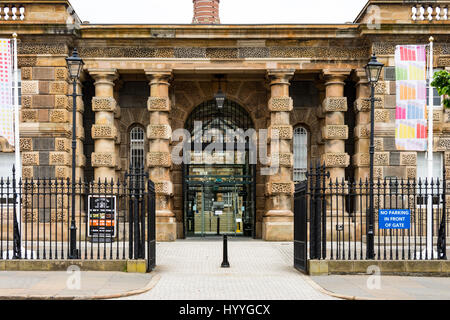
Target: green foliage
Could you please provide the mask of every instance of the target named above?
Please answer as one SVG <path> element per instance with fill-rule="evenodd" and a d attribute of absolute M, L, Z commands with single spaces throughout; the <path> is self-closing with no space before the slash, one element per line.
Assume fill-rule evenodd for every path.
<path fill-rule="evenodd" d="M 440 96 L 444 96 L 444 107 L 450 109 L 450 97 L 449 99 L 450 91 L 450 73 L 447 71 L 439 71 L 434 74 L 434 78 L 432 84 L 431 82 L 431 86 L 435 87 L 437 89 Z"/>

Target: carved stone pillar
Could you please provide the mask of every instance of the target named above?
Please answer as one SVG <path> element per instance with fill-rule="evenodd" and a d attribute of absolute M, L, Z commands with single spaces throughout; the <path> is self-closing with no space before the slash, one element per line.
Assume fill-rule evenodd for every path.
<path fill-rule="evenodd" d="M 147 155 L 147 166 L 149 167 L 150 179 L 155 183 L 156 197 L 156 232 L 158 241 L 175 241 L 177 236 L 176 227 L 176 218 L 173 212 L 173 206 L 171 197 L 173 196 L 173 186 L 170 171 L 171 166 L 170 143 L 172 132 L 169 117 L 171 106 L 169 95 L 169 81 L 172 75 L 171 71 L 167 70 L 146 70 L 146 74 L 150 82 L 150 96 L 148 102 L 148 108 L 150 116 L 150 123 L 147 129 L 147 136 L 149 140 L 149 152 Z"/>
<path fill-rule="evenodd" d="M 354 74 L 354 79 L 356 83 L 356 100 L 354 105 L 356 117 L 355 135 L 355 154 L 353 157 L 353 162 L 355 166 L 355 181 L 357 182 L 361 179 L 364 183 L 366 178 L 369 179 L 370 156 L 369 152 L 370 140 L 370 101 L 366 99 L 370 98 L 370 87 L 367 79 L 365 69 L 357 69 Z"/>
<path fill-rule="evenodd" d="M 117 130 L 115 124 L 115 115 L 117 104 L 114 95 L 114 82 L 118 77 L 116 69 L 90 69 L 89 72 L 95 81 L 95 96 L 92 101 L 92 109 L 95 113 L 95 123 L 92 128 L 92 137 L 95 141 L 94 152 L 92 155 L 92 167 L 94 167 L 95 180 L 101 179 L 102 183 L 105 179 L 115 178 L 115 169 L 117 165 L 116 160 L 116 153 L 115 142 L 117 138 Z"/>
<path fill-rule="evenodd" d="M 332 180 L 338 178 L 340 182 L 345 175 L 345 169 L 350 163 L 350 157 L 345 151 L 345 142 L 348 138 L 348 127 L 345 123 L 345 113 L 348 108 L 347 103 L 347 99 L 344 95 L 345 80 L 350 73 L 350 70 L 342 69 L 330 70 L 328 69 L 323 71 L 325 82 L 326 97 L 323 102 L 323 111 L 325 115 L 324 125 L 322 129 L 322 137 L 325 141 L 325 152 L 322 156 L 322 163 L 324 163 L 330 173 Z"/>
<path fill-rule="evenodd" d="M 278 158 L 279 167 L 267 176 L 266 191 L 266 211 L 263 221 L 263 239 L 267 241 L 291 241 L 293 237 L 293 197 L 294 187 L 292 171 L 293 163 L 293 159 L 291 147 L 293 136 L 293 128 L 290 122 L 290 116 L 293 109 L 293 102 L 289 95 L 290 80 L 294 74 L 294 70 L 268 70 L 268 78 L 270 82 L 271 96 L 268 105 L 270 114 L 269 137 L 273 137 L 273 133 L 278 133 L 279 137 L 279 151 L 273 154 L 269 147 L 270 156 L 273 165 L 274 159 Z"/>

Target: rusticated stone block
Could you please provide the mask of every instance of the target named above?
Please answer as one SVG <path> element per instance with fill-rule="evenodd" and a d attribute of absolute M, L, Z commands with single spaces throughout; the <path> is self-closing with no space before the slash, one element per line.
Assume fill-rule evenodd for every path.
<path fill-rule="evenodd" d="M 400 156 L 400 165 L 411 166 L 416 166 L 417 164 L 417 153 L 415 152 L 402 152 Z"/>
<path fill-rule="evenodd" d="M 23 67 L 19 70 L 21 70 L 21 75 L 22 81 L 25 80 L 32 80 L 32 67 Z"/>
<path fill-rule="evenodd" d="M 326 97 L 323 102 L 323 106 L 324 112 L 345 112 L 348 110 L 347 99 L 346 97 Z"/>
<path fill-rule="evenodd" d="M 147 128 L 147 135 L 148 139 L 165 139 L 167 140 L 171 138 L 172 134 L 171 126 L 169 125 L 149 125 Z"/>
<path fill-rule="evenodd" d="M 346 125 L 327 125 L 322 128 L 322 133 L 323 139 L 330 140 L 344 140 L 348 139 L 348 126 Z"/>
<path fill-rule="evenodd" d="M 370 154 L 368 153 L 358 153 L 353 156 L 353 162 L 355 166 L 360 167 L 369 167 L 370 163 Z"/>
<path fill-rule="evenodd" d="M 387 110 L 375 110 L 375 122 L 378 123 L 376 122 L 388 123 L 390 120 L 389 111 Z"/>
<path fill-rule="evenodd" d="M 444 118 L 444 114 L 442 110 L 433 110 L 433 122 L 443 122 Z"/>
<path fill-rule="evenodd" d="M 370 129 L 369 125 L 363 124 L 365 125 L 359 125 L 355 127 L 354 132 L 355 139 L 369 139 L 370 137 Z"/>
<path fill-rule="evenodd" d="M 293 110 L 293 99 L 289 97 L 275 97 L 270 99 L 268 104 L 269 110 L 269 111 L 276 112 L 288 112 Z"/>
<path fill-rule="evenodd" d="M 67 68 L 63 67 L 59 68 L 55 68 L 55 76 L 54 76 L 56 80 L 61 80 L 63 81 L 67 79 L 68 73 Z"/>
<path fill-rule="evenodd" d="M 171 166 L 171 155 L 170 153 L 160 152 L 149 152 L 147 155 L 147 163 L 148 167 L 166 167 L 166 168 Z"/>
<path fill-rule="evenodd" d="M 112 168 L 116 166 L 116 158 L 114 153 L 102 152 L 93 152 L 92 155 L 91 161 L 92 163 L 92 167 L 107 167 Z"/>
<path fill-rule="evenodd" d="M 415 179 L 417 176 L 417 167 L 407 167 L 406 170 L 406 175 L 407 179 Z"/>
<path fill-rule="evenodd" d="M 32 142 L 32 138 L 20 138 L 20 150 L 23 151 L 32 151 L 33 149 Z"/>
<path fill-rule="evenodd" d="M 292 167 L 293 165 L 293 155 L 290 153 L 278 153 L 272 155 L 272 163 L 271 161 L 272 166 L 277 163 L 278 163 L 279 166 L 284 167 Z"/>
<path fill-rule="evenodd" d="M 159 97 L 150 97 L 148 100 L 148 110 L 151 111 L 170 111 L 170 102 L 169 98 Z"/>
<path fill-rule="evenodd" d="M 70 140 L 65 138 L 56 138 L 55 141 L 55 150 L 61 152 L 67 152 L 71 150 Z"/>
<path fill-rule="evenodd" d="M 375 151 L 378 152 L 384 151 L 384 139 L 382 138 L 375 138 L 374 141 Z"/>
<path fill-rule="evenodd" d="M 115 139 L 117 136 L 117 132 L 116 128 L 112 125 L 93 125 L 92 128 L 92 138 L 95 139 Z"/>
<path fill-rule="evenodd" d="M 84 112 L 84 103 L 82 97 L 77 97 L 76 102 L 77 112 Z M 67 107 L 70 112 L 73 108 L 73 99 L 69 98 L 67 104 L 68 102 L 68 107 Z M 116 107 L 114 111 L 115 113 L 119 109 L 116 104 Z"/>
<path fill-rule="evenodd" d="M 173 194 L 173 186 L 172 182 L 168 181 L 163 181 L 161 182 L 156 182 L 155 185 L 155 193 L 159 195 L 164 195 L 169 196 Z"/>
<path fill-rule="evenodd" d="M 442 151 L 445 151 L 450 150 L 450 138 L 446 138 L 442 137 L 438 140 L 437 148 Z"/>
<path fill-rule="evenodd" d="M 23 167 L 22 170 L 22 175 L 23 179 L 32 179 L 33 177 L 33 167 Z"/>
<path fill-rule="evenodd" d="M 450 166 L 450 152 L 446 152 L 445 155 L 445 166 Z M 450 175 L 450 172 L 446 173 L 449 175 Z"/>
<path fill-rule="evenodd" d="M 294 190 L 294 182 L 269 182 L 267 185 L 266 193 L 269 195 L 286 194 L 293 194 Z"/>
<path fill-rule="evenodd" d="M 69 167 L 63 166 L 58 166 L 56 167 L 55 168 L 55 178 L 58 179 L 66 179 L 71 176 L 71 171 Z M 62 201 L 62 198 L 58 199 L 61 201 Z"/>
<path fill-rule="evenodd" d="M 32 95 L 39 94 L 39 81 L 31 80 L 25 80 L 27 81 L 22 81 L 22 94 L 25 95 Z"/>
<path fill-rule="evenodd" d="M 375 87 L 375 94 L 378 95 L 383 95 L 388 94 L 387 88 L 388 90 L 388 88 L 385 81 L 378 81 Z"/>
<path fill-rule="evenodd" d="M 39 165 L 39 152 L 25 152 L 23 153 L 22 154 L 22 165 L 25 166 L 35 166 Z"/>
<path fill-rule="evenodd" d="M 59 109 L 55 110 L 50 110 L 50 121 L 54 123 L 64 123 L 68 122 L 68 114 L 67 110 Z"/>
<path fill-rule="evenodd" d="M 360 98 L 356 100 L 354 104 L 355 111 L 362 112 L 370 112 L 371 106 L 371 104 L 369 100 L 366 99 L 368 98 Z"/>
<path fill-rule="evenodd" d="M 32 96 L 26 95 L 28 96 L 22 96 L 22 109 L 27 109 L 32 108 Z"/>
<path fill-rule="evenodd" d="M 68 86 L 67 82 L 63 81 L 55 81 L 50 83 L 49 93 L 55 95 L 62 95 L 67 94 L 68 90 Z"/>
<path fill-rule="evenodd" d="M 33 108 L 53 108 L 55 103 L 54 96 L 50 95 L 37 95 L 32 97 L 32 104 Z"/>
<path fill-rule="evenodd" d="M 54 72 L 54 68 L 52 67 L 34 67 L 33 70 L 33 79 L 38 80 L 54 80 L 55 77 Z"/>
<path fill-rule="evenodd" d="M 278 133 L 278 138 L 284 140 L 291 140 L 293 137 L 293 127 L 289 125 L 275 125 L 277 126 L 273 126 L 269 127 L 269 138 L 274 138 Z"/>
<path fill-rule="evenodd" d="M 116 100 L 112 97 L 94 97 L 92 100 L 92 110 L 95 111 L 111 111 L 111 112 L 115 110 L 117 105 Z"/>
<path fill-rule="evenodd" d="M 349 166 L 350 162 L 350 156 L 346 153 L 327 153 L 323 155 L 322 156 L 322 163 L 324 163 L 326 167 L 331 168 L 344 168 Z"/>
<path fill-rule="evenodd" d="M 384 171 L 383 167 L 374 167 L 374 179 L 383 179 L 384 177 Z"/>
<path fill-rule="evenodd" d="M 56 165 L 65 166 L 70 164 L 70 157 L 68 153 L 66 152 L 50 152 L 49 159 L 49 164 L 52 165 Z"/>
<path fill-rule="evenodd" d="M 389 152 L 376 152 L 374 156 L 374 165 L 377 166 L 388 166 L 389 164 Z"/>
<path fill-rule="evenodd" d="M 57 95 L 54 97 L 55 101 L 54 104 L 56 109 L 68 109 L 68 97 L 64 95 Z"/>
<path fill-rule="evenodd" d="M 38 111 L 36 110 L 22 110 L 21 112 L 21 116 L 22 122 L 37 122 L 38 120 Z"/>

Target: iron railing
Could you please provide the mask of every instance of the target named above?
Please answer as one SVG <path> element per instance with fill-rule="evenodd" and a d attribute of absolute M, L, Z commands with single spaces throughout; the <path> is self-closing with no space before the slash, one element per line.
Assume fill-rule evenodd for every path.
<path fill-rule="evenodd" d="M 446 259 L 448 252 L 446 244 L 449 235 L 448 231 L 450 226 L 450 211 L 447 206 L 450 195 L 448 191 L 449 182 L 444 179 L 403 179 L 393 178 L 377 179 L 371 184 L 368 179 L 355 181 L 350 179 L 330 179 L 329 174 L 322 165 L 308 171 L 307 190 L 302 191 L 306 200 L 303 209 L 307 211 L 307 216 L 309 227 L 309 259 L 354 260 L 364 260 L 369 259 L 368 249 L 368 224 L 370 216 L 369 203 L 370 193 L 373 189 L 374 199 L 374 236 L 373 236 L 375 259 L 380 260 L 415 260 Z M 389 209 L 407 210 L 410 215 L 410 228 L 394 229 L 395 225 L 391 228 L 387 229 L 381 227 L 379 221 L 379 214 Z M 432 197 L 432 249 L 430 253 L 427 244 L 427 217 L 428 211 L 427 200 Z M 303 208 L 295 208 L 297 215 Z"/>
<path fill-rule="evenodd" d="M 90 260 L 111 260 L 144 259 L 153 260 L 149 267 L 154 267 L 155 233 L 155 194 L 154 185 L 142 168 L 135 169 L 122 180 L 86 181 L 79 180 L 74 183 L 75 197 L 77 259 Z M 12 177 L 0 178 L 0 259 L 59 260 L 70 259 L 70 238 L 72 183 L 69 179 L 16 179 L 14 169 Z"/>

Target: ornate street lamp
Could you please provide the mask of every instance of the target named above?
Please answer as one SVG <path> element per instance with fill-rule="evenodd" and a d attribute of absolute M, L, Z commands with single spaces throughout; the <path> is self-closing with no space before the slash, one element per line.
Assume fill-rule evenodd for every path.
<path fill-rule="evenodd" d="M 375 87 L 379 80 L 381 73 L 384 64 L 378 62 L 375 54 L 373 54 L 370 61 L 365 68 L 367 77 L 369 82 L 371 86 L 371 120 L 370 143 L 370 197 L 368 221 L 367 238 L 367 250 L 366 254 L 368 259 L 375 259 L 374 240 L 374 155 L 375 151 L 374 142 L 374 133 L 375 127 L 374 123 L 375 105 Z"/>
<path fill-rule="evenodd" d="M 82 95 L 77 95 L 77 85 L 84 62 L 79 56 L 76 47 L 71 56 L 66 59 L 70 79 L 72 80 L 73 86 L 73 90 L 72 94 L 68 94 L 73 98 L 73 105 L 72 110 L 73 114 L 72 129 L 72 200 L 71 220 L 70 235 L 70 248 L 69 259 L 79 259 L 78 251 L 76 247 L 76 236 L 75 207 L 75 191 L 76 169 L 76 123 L 77 101 L 77 97 Z"/>
<path fill-rule="evenodd" d="M 221 78 L 222 80 L 223 76 L 217 76 L 219 80 L 219 87 L 218 91 L 215 96 L 216 101 L 218 110 L 223 108 L 225 102 L 226 96 L 222 90 L 221 87 Z"/>

